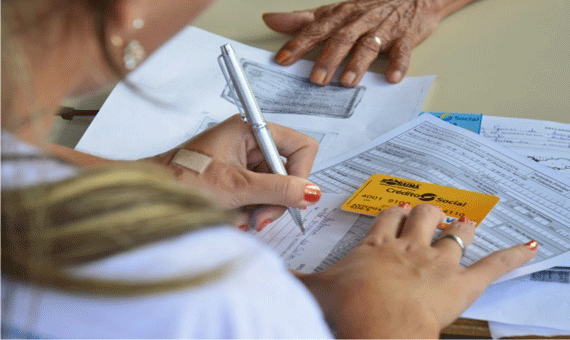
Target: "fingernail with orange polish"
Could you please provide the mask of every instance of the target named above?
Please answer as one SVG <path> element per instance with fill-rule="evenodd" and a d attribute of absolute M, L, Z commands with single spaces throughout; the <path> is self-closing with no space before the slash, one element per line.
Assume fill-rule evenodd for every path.
<path fill-rule="evenodd" d="M 256 230 L 257 231 L 259 232 L 263 230 L 266 226 L 272 222 L 272 219 L 264 219 L 266 220 L 262 221 Z"/>
<path fill-rule="evenodd" d="M 314 203 L 320 200 L 322 194 L 320 188 L 317 186 L 313 184 L 306 184 L 304 192 L 304 200 L 311 203 Z"/>
<path fill-rule="evenodd" d="M 468 218 L 465 216 L 461 216 L 458 220 L 459 222 L 466 223 L 470 224 L 472 221 Z"/>
<path fill-rule="evenodd" d="M 529 249 L 534 251 L 535 250 L 536 250 L 539 244 L 538 241 L 534 240 L 532 240 L 525 244 L 524 245 Z"/>
<path fill-rule="evenodd" d="M 249 228 L 247 224 L 243 224 L 239 226 L 238 229 L 242 231 L 245 231 L 249 229 L 247 228 Z"/>
<path fill-rule="evenodd" d="M 277 63 L 281 64 L 285 62 L 289 59 L 291 55 L 289 51 L 285 50 L 283 50 L 276 55 L 275 60 Z"/>
<path fill-rule="evenodd" d="M 400 207 L 401 207 L 405 209 L 411 209 L 411 205 L 410 204 L 406 202 L 403 202 L 397 205 Z"/>

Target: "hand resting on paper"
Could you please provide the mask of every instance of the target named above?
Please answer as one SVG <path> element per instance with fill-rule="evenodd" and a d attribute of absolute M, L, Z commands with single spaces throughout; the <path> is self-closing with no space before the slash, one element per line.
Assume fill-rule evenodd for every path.
<path fill-rule="evenodd" d="M 362 243 L 336 265 L 316 274 L 296 274 L 318 300 L 329 322 L 339 338 L 437 338 L 441 330 L 455 320 L 485 289 L 493 281 L 531 259 L 537 252 L 531 245 L 520 245 L 496 252 L 468 267 L 460 267 L 461 250 L 457 243 L 448 238 L 440 239 L 431 245 L 436 227 L 443 219 L 444 215 L 438 207 L 431 205 L 421 205 L 411 209 L 404 207 L 392 207 L 380 213 Z M 443 232 L 459 236 L 468 245 L 473 240 L 474 228 L 469 224 L 456 221 Z"/>
<path fill-rule="evenodd" d="M 324 48 L 314 66 L 310 76 L 311 82 L 320 85 L 327 85 L 331 80 L 344 59 L 348 56 L 348 60 L 340 77 L 340 84 L 346 87 L 352 87 L 358 84 L 365 72 L 380 53 L 388 55 L 389 65 L 386 71 L 386 80 L 392 83 L 399 83 L 408 71 L 412 50 L 432 33 L 443 18 L 474 0 L 352 0 L 324 6 L 315 9 L 283 13 L 267 13 L 262 16 L 268 27 L 278 32 L 295 35 L 278 52 L 274 60 L 282 65 L 291 65 L 319 44 L 324 43 Z"/>
<path fill-rule="evenodd" d="M 233 209 L 239 208 L 246 213 L 237 223 L 242 230 L 250 227 L 259 230 L 283 214 L 286 206 L 302 208 L 315 203 L 320 197 L 320 189 L 306 179 L 311 169 L 319 144 L 312 138 L 296 131 L 279 125 L 268 123 L 273 138 L 280 154 L 287 159 L 285 166 L 289 175 L 285 176 L 271 173 L 257 144 L 249 124 L 244 123 L 239 115 L 235 115 L 221 123 L 201 133 L 182 145 L 168 152 L 148 159 L 167 166 L 184 185 L 209 193 L 215 201 L 228 208 Z M 181 148 L 201 153 L 214 159 L 201 174 L 171 161 L 177 151 Z"/>

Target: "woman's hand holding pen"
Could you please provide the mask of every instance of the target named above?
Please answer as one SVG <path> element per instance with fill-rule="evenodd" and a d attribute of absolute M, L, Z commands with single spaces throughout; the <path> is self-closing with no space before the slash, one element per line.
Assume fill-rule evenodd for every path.
<path fill-rule="evenodd" d="M 362 77 L 379 53 L 387 53 L 389 62 L 385 77 L 389 82 L 398 83 L 403 79 L 409 67 L 412 50 L 432 33 L 441 20 L 451 13 L 474 0 L 351 0 L 325 6 L 310 10 L 282 13 L 265 13 L 263 19 L 269 28 L 282 33 L 295 35 L 278 52 L 274 60 L 282 65 L 291 65 L 319 44 L 324 43 L 324 49 L 314 65 L 310 78 L 313 83 L 324 86 L 329 83 L 344 59 L 348 56 L 348 60 L 340 77 L 340 84 L 346 87 L 352 87 L 359 83 Z"/>
<path fill-rule="evenodd" d="M 393 207 L 381 212 L 371 227 L 368 234 L 358 247 L 334 266 L 315 274 L 297 274 L 317 299 L 338 338 L 438 338 L 441 330 L 452 322 L 479 297 L 490 283 L 529 260 L 536 254 L 536 241 L 495 252 L 468 267 L 459 266 L 462 251 L 458 244 L 450 238 L 441 238 L 432 245 L 432 239 L 437 226 L 443 221 L 444 214 L 438 207 L 431 205 L 421 205 L 412 209 L 405 205 Z M 470 224 L 455 221 L 443 233 L 461 237 L 466 246 L 472 242 L 475 230 Z"/>
<path fill-rule="evenodd" d="M 289 175 L 285 176 L 271 173 L 257 144 L 249 124 L 244 123 L 238 114 L 205 131 L 179 147 L 166 153 L 151 158 L 151 160 L 167 166 L 181 182 L 189 187 L 209 193 L 216 202 L 230 209 L 240 209 L 245 213 L 236 223 L 242 230 L 248 227 L 259 230 L 283 214 L 285 206 L 302 208 L 315 203 L 320 197 L 320 189 L 306 179 L 312 167 L 319 145 L 314 139 L 289 128 L 269 123 L 268 125 L 280 155 L 288 159 L 285 165 Z M 211 162 L 203 172 L 199 173 L 170 161 L 179 149 L 191 150 L 213 158 Z"/>

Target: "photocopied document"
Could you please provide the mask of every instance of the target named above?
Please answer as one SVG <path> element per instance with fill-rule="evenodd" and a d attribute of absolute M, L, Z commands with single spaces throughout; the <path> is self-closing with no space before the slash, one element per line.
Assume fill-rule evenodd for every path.
<path fill-rule="evenodd" d="M 315 138 L 321 144 L 317 162 L 343 153 L 375 138 L 379 135 L 419 115 L 422 106 L 435 76 L 407 77 L 399 84 L 388 84 L 382 75 L 368 72 L 363 78 L 359 85 L 353 88 L 345 88 L 336 83 L 323 87 L 311 84 L 308 79 L 313 63 L 303 59 L 288 67 L 279 66 L 273 60 L 273 53 L 248 46 L 194 27 L 187 27 L 165 44 L 128 76 L 127 81 L 138 88 L 138 92 L 121 82 L 114 89 L 76 147 L 78 150 L 109 158 L 129 160 L 152 156 L 169 150 L 183 143 L 199 132 L 238 113 L 219 65 L 220 46 L 229 43 L 234 47 L 266 119 L 271 122 L 291 127 Z"/>
<path fill-rule="evenodd" d="M 480 134 L 484 137 L 506 146 L 514 151 L 570 177 L 570 124 L 566 124 L 544 121 L 525 119 L 514 119 L 510 118 L 485 116 L 482 122 Z"/>
<path fill-rule="evenodd" d="M 288 268 L 306 272 L 314 272 L 323 261 L 323 255 L 332 254 L 333 250 L 340 240 L 344 238 L 349 230 L 357 220 L 358 214 L 351 213 L 340 210 L 340 206 L 350 195 L 326 193 L 316 204 L 301 212 L 306 230 L 305 235 L 300 232 L 289 214 L 284 214 L 278 219 L 264 228 L 261 232 L 252 232 L 255 236 L 268 245 L 283 258 Z M 344 242 L 345 245 L 353 248 L 356 244 Z M 339 258 L 345 254 L 339 254 Z"/>
<path fill-rule="evenodd" d="M 496 195 L 502 199 L 477 229 L 474 241 L 467 250 L 461 264 L 469 265 L 492 252 L 535 239 L 540 243 L 537 256 L 527 264 L 502 277 L 501 281 L 546 269 L 570 261 L 570 179 L 562 176 L 476 134 L 442 121 L 430 115 L 424 115 L 347 154 L 320 166 L 308 178 L 320 186 L 324 192 L 350 195 L 372 174 L 381 173 Z M 373 218 L 359 214 L 354 223 L 328 254 L 321 254 L 323 259 L 316 270 L 330 266 L 352 249 L 347 243 L 353 244 L 364 236 Z"/>
<path fill-rule="evenodd" d="M 499 117 L 470 113 L 434 112 L 425 112 L 436 116 L 450 123 L 470 130 L 481 135 L 486 138 L 504 146 L 532 160 L 570 177 L 570 124 L 546 121 L 527 119 Z"/>

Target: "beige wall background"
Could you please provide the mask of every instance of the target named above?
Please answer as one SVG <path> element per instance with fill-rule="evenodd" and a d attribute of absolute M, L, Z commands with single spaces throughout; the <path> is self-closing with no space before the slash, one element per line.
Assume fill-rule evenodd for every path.
<path fill-rule="evenodd" d="M 469 112 L 500 116 L 547 120 L 570 123 L 570 0 L 479 0 L 447 18 L 439 25 L 434 34 L 415 49 L 408 76 L 438 75 L 423 107 L 427 111 Z M 220 35 L 260 48 L 275 52 L 287 41 L 287 36 L 276 33 L 267 28 L 261 19 L 262 13 L 313 8 L 334 2 L 325 0 L 218 0 L 194 25 Z M 60 122 L 53 131 L 54 141 L 61 144 L 73 146 L 87 126 L 84 122 L 74 123 Z M 79 109 L 95 109 L 101 106 L 109 92 L 102 92 L 91 97 L 66 103 Z M 371 69 L 381 80 L 386 61 L 379 58 Z M 317 54 L 311 52 L 306 59 L 314 60 Z"/>

